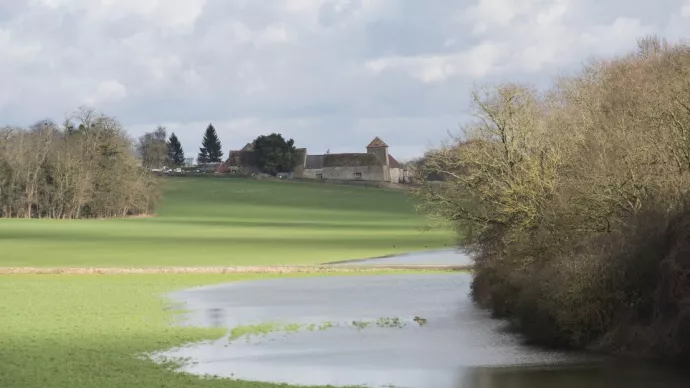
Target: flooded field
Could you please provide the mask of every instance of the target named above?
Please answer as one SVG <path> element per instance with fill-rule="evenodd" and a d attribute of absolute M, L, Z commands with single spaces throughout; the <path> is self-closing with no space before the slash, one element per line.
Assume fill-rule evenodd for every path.
<path fill-rule="evenodd" d="M 338 266 L 354 266 L 358 265 L 362 266 L 381 265 L 419 265 L 442 266 L 471 266 L 472 262 L 469 256 L 463 253 L 456 248 L 450 248 L 441 250 L 425 251 L 387 257 L 368 259 L 337 262 L 332 264 Z"/>
<path fill-rule="evenodd" d="M 550 351 L 525 346 L 518 337 L 504 330 L 504 323 L 490 318 L 471 303 L 468 294 L 471 276 L 464 273 L 417 274 L 264 280 L 207 287 L 173 293 L 171 297 L 191 310 L 182 324 L 205 326 L 223 326 L 231 329 L 229 337 L 168 352 L 162 356 L 188 358 L 192 361 L 184 366 L 184 371 L 248 380 L 290 383 L 300 385 L 368 386 L 460 388 L 645 387 L 687 387 L 686 376 L 646 364 L 633 365 L 591 355 Z"/>

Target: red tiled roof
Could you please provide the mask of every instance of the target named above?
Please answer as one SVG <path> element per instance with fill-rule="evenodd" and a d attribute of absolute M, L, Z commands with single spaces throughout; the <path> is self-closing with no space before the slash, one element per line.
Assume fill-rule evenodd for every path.
<path fill-rule="evenodd" d="M 368 148 L 377 148 L 388 147 L 388 145 L 381 139 L 377 136 L 372 141 L 367 147 Z"/>
<path fill-rule="evenodd" d="M 388 160 L 390 169 L 391 168 L 401 168 L 401 167 L 400 163 L 393 157 L 394 156 L 388 155 Z"/>

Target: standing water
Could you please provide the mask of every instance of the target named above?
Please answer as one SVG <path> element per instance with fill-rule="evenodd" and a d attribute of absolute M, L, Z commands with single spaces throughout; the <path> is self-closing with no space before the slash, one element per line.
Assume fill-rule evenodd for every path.
<path fill-rule="evenodd" d="M 223 326 L 233 330 L 228 338 L 165 352 L 162 356 L 191 358 L 194 362 L 183 367 L 183 371 L 247 380 L 306 385 L 315 385 L 428 388 L 530 388 L 579 387 L 677 388 L 689 386 L 685 375 L 658 367 L 617 362 L 601 356 L 543 350 L 524 345 L 518 337 L 504 330 L 504 322 L 490 319 L 485 311 L 477 309 L 468 297 L 471 275 L 462 273 L 447 273 L 278 279 L 237 283 L 193 289 L 170 294 L 175 301 L 184 302 L 191 311 L 183 324 L 198 326 Z"/>
<path fill-rule="evenodd" d="M 424 251 L 378 258 L 343 261 L 331 263 L 336 266 L 374 266 L 397 265 L 415 265 L 463 267 L 473 265 L 470 257 L 456 248 L 449 248 L 440 250 L 428 251 Z"/>

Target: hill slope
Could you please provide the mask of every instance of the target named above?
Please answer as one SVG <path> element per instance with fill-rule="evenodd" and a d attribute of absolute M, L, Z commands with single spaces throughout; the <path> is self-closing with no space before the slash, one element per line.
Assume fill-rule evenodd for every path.
<path fill-rule="evenodd" d="M 309 264 L 382 255 L 444 246 L 453 240 L 449 232 L 422 232 L 427 221 L 414 211 L 413 204 L 404 193 L 370 188 L 303 183 L 216 178 L 169 178 L 163 203 L 159 208 L 157 217 L 125 219 L 64 221 L 58 220 L 16 220 L 0 219 L 0 266 L 114 266 L 118 267 Z"/>

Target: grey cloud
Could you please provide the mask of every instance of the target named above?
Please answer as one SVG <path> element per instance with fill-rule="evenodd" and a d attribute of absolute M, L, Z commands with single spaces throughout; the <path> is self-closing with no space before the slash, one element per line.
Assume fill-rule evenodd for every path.
<path fill-rule="evenodd" d="M 319 9 L 319 20 L 322 25 L 327 26 L 331 26 L 337 24 L 341 21 L 360 9 L 362 4 L 361 0 L 331 0 L 322 4 Z"/>
<path fill-rule="evenodd" d="M 640 1 L 562 0 L 535 0 L 505 3 L 502 7 L 536 5 L 504 24 L 492 24 L 483 34 L 472 33 L 480 18 L 461 18 L 479 0 L 441 0 L 428 2 L 413 0 L 236 1 L 206 0 L 198 17 L 190 24 L 182 16 L 192 13 L 201 2 L 194 0 L 167 0 L 167 11 L 133 12 L 99 13 L 100 0 L 73 0 L 70 7 L 49 8 L 17 0 L 4 0 L 0 6 L 0 49 L 5 54 L 0 62 L 0 82 L 7 86 L 0 93 L 0 114 L 8 124 L 27 124 L 48 116 L 60 121 L 63 113 L 91 100 L 98 109 L 117 116 L 137 135 L 161 122 L 177 132 L 190 155 L 195 153 L 206 125 L 213 120 L 227 149 L 240 145 L 258 134 L 279 131 L 314 150 L 356 149 L 379 134 L 391 145 L 391 152 L 415 153 L 444 138 L 447 130 L 454 130 L 467 116 L 469 88 L 474 84 L 512 79 L 544 85 L 561 69 L 573 70 L 590 55 L 612 55 L 634 47 L 634 35 L 653 31 L 671 38 L 690 33 L 689 21 L 680 15 L 681 0 Z M 537 14 L 552 11 L 551 19 Z"/>
<path fill-rule="evenodd" d="M 661 30 L 669 20 L 674 13 L 678 13 L 682 1 L 678 0 L 631 1 L 627 0 L 618 0 L 606 1 L 606 5 L 602 0 L 580 0 L 583 4 L 568 14 L 568 20 L 575 23 L 582 23 L 601 24 L 610 23 L 616 18 L 622 17 L 639 19 L 642 23 L 655 25 Z"/>
<path fill-rule="evenodd" d="M 469 36 L 467 27 L 455 20 L 454 15 L 469 5 L 467 1 L 459 6 L 458 2 L 446 1 L 425 2 L 421 1 L 401 1 L 397 10 L 392 16 L 374 21 L 367 25 L 366 46 L 368 56 L 378 56 L 382 54 L 408 56 L 425 55 L 454 52 L 470 46 L 476 42 L 475 38 Z"/>

